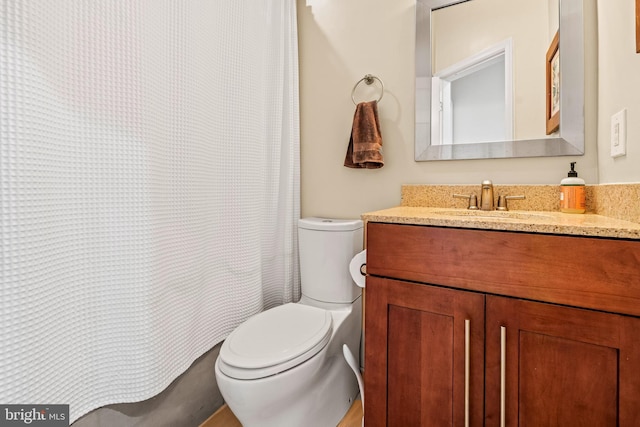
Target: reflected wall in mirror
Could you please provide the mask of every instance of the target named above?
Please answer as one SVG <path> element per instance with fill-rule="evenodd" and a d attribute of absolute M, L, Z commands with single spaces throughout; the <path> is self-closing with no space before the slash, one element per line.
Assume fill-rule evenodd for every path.
<path fill-rule="evenodd" d="M 417 161 L 463 159 L 576 155 L 584 154 L 584 46 L 582 0 L 418 0 L 416 14 L 416 126 L 415 157 Z M 550 136 L 546 136 L 546 52 L 559 26 L 560 35 L 560 60 L 560 130 Z"/>

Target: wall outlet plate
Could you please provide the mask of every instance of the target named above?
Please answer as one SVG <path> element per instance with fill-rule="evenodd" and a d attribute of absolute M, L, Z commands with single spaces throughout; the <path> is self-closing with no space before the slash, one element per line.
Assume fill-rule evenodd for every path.
<path fill-rule="evenodd" d="M 626 155 L 626 109 L 622 109 L 621 111 L 611 116 L 611 157 L 618 157 Z"/>

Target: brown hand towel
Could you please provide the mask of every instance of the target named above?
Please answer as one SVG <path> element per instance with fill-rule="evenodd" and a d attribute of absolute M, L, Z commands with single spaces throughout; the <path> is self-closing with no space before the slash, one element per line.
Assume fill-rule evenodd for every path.
<path fill-rule="evenodd" d="M 379 123 L 377 109 L 377 100 L 357 104 L 353 122 L 352 130 L 345 160 L 344 166 L 352 168 L 369 168 L 367 169 L 381 168 L 384 164 L 382 153 L 382 140 Z"/>

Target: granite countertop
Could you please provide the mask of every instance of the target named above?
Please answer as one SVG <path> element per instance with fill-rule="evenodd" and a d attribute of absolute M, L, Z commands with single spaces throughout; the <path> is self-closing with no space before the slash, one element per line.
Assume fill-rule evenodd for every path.
<path fill-rule="evenodd" d="M 399 206 L 392 208 L 361 214 L 364 221 L 463 228 L 541 233 L 552 234 L 631 239 L 640 239 L 640 224 L 632 222 L 595 214 L 568 214 L 555 211 L 525 211 L 511 210 L 507 212 L 495 211 L 473 211 L 452 208 Z"/>

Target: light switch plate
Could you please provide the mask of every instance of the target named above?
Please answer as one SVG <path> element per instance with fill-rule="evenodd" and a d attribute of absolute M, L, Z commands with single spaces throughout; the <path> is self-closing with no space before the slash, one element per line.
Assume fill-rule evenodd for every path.
<path fill-rule="evenodd" d="M 618 157 L 626 155 L 626 109 L 622 109 L 621 111 L 611 116 L 611 157 Z"/>

